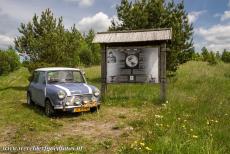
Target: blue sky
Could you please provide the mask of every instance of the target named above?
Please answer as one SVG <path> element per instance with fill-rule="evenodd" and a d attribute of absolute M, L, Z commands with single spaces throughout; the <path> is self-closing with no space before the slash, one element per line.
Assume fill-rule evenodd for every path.
<path fill-rule="evenodd" d="M 32 17 L 35 13 L 39 15 L 44 9 L 49 8 L 55 13 L 53 14 L 57 17 L 63 16 L 65 27 L 69 28 L 75 23 L 80 31 L 84 32 L 93 27 L 97 31 L 106 31 L 110 24 L 111 19 L 116 18 L 116 5 L 120 3 L 120 0 L 0 0 L 0 48 L 6 48 L 10 45 L 14 45 L 13 42 L 14 38 L 19 35 L 17 29 L 21 22 L 26 23 L 31 20 Z M 191 23 L 194 25 L 194 45 L 197 51 L 198 51 L 204 46 L 211 50 L 217 51 L 221 51 L 226 48 L 230 50 L 230 0 L 184 0 L 186 10 Z M 175 0 L 176 3 L 181 0 Z"/>

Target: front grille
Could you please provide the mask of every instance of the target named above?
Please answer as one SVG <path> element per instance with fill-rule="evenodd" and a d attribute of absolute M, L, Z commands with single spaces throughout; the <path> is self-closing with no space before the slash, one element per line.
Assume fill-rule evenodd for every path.
<path fill-rule="evenodd" d="M 83 101 L 92 101 L 92 99 L 93 95 L 91 94 L 86 94 L 82 95 L 74 95 L 75 98 L 73 99 L 72 95 L 71 97 L 67 97 L 67 102 L 69 102 L 69 106 L 75 105 L 76 103 L 74 102 L 78 102 L 80 99 L 80 103 L 83 104 Z"/>
<path fill-rule="evenodd" d="M 85 95 L 80 95 L 81 100 L 83 101 L 84 98 L 87 98 L 88 100 L 92 100 L 92 96 L 94 95 L 90 94 L 83 94 Z"/>

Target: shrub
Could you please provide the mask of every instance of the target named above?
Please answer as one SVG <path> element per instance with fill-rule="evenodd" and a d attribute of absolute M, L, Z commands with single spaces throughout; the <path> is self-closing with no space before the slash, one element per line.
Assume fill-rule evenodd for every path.
<path fill-rule="evenodd" d="M 217 59 L 212 51 L 211 53 L 210 51 L 209 58 L 207 60 L 210 65 L 213 65 L 217 64 Z"/>
<path fill-rule="evenodd" d="M 21 64 L 19 58 L 19 57 L 16 53 L 16 52 L 12 50 L 8 50 L 6 53 L 8 58 L 8 61 L 10 66 L 10 70 L 11 72 L 19 68 Z"/>
<path fill-rule="evenodd" d="M 93 61 L 93 60 L 92 56 L 93 58 L 92 51 L 91 50 L 87 48 L 83 48 L 80 53 L 79 56 L 82 64 L 85 64 L 83 65 L 88 66 L 92 65 Z"/>
<path fill-rule="evenodd" d="M 7 74 L 13 71 L 14 71 L 20 67 L 20 64 L 19 57 L 16 53 L 16 52 L 12 50 L 8 50 L 6 51 L 0 51 L 0 75 L 5 74 Z"/>
<path fill-rule="evenodd" d="M 56 65 L 51 63 L 50 64 L 43 62 L 35 62 L 33 63 L 29 63 L 28 65 L 28 69 L 30 73 L 33 73 L 35 69 L 39 68 L 48 67 L 53 67 Z"/>
<path fill-rule="evenodd" d="M 26 61 L 28 60 L 22 62 L 22 66 L 28 68 L 30 64 L 30 61 Z"/>

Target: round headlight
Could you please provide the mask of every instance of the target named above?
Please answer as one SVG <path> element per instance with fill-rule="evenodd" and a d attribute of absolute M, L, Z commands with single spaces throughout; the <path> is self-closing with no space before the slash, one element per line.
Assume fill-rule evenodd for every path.
<path fill-rule="evenodd" d="M 83 103 L 88 103 L 90 100 L 89 101 L 88 97 L 84 97 L 83 99 Z"/>
<path fill-rule="evenodd" d="M 65 92 L 61 90 L 61 91 L 58 92 L 58 95 L 59 99 L 64 99 L 66 97 L 66 93 Z"/>
<path fill-rule="evenodd" d="M 97 88 L 94 92 L 94 96 L 98 97 L 100 94 L 100 92 Z"/>
<path fill-rule="evenodd" d="M 76 105 L 80 105 L 81 103 L 81 99 L 78 97 L 76 97 L 75 100 L 74 100 Z"/>

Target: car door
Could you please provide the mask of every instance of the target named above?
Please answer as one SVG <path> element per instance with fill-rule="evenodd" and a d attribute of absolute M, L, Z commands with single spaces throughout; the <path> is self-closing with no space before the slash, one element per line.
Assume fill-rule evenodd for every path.
<path fill-rule="evenodd" d="M 46 73 L 41 71 L 42 72 L 39 72 L 37 83 L 35 85 L 36 96 L 35 97 L 37 98 L 35 98 L 38 105 L 43 106 L 44 106 L 45 99 L 46 95 L 46 79 L 45 77 Z"/>
<path fill-rule="evenodd" d="M 30 84 L 30 89 L 29 89 L 31 93 L 31 98 L 37 105 L 37 88 L 36 88 L 39 76 L 39 72 L 35 71 L 33 74 L 33 76 L 32 80 Z"/>

